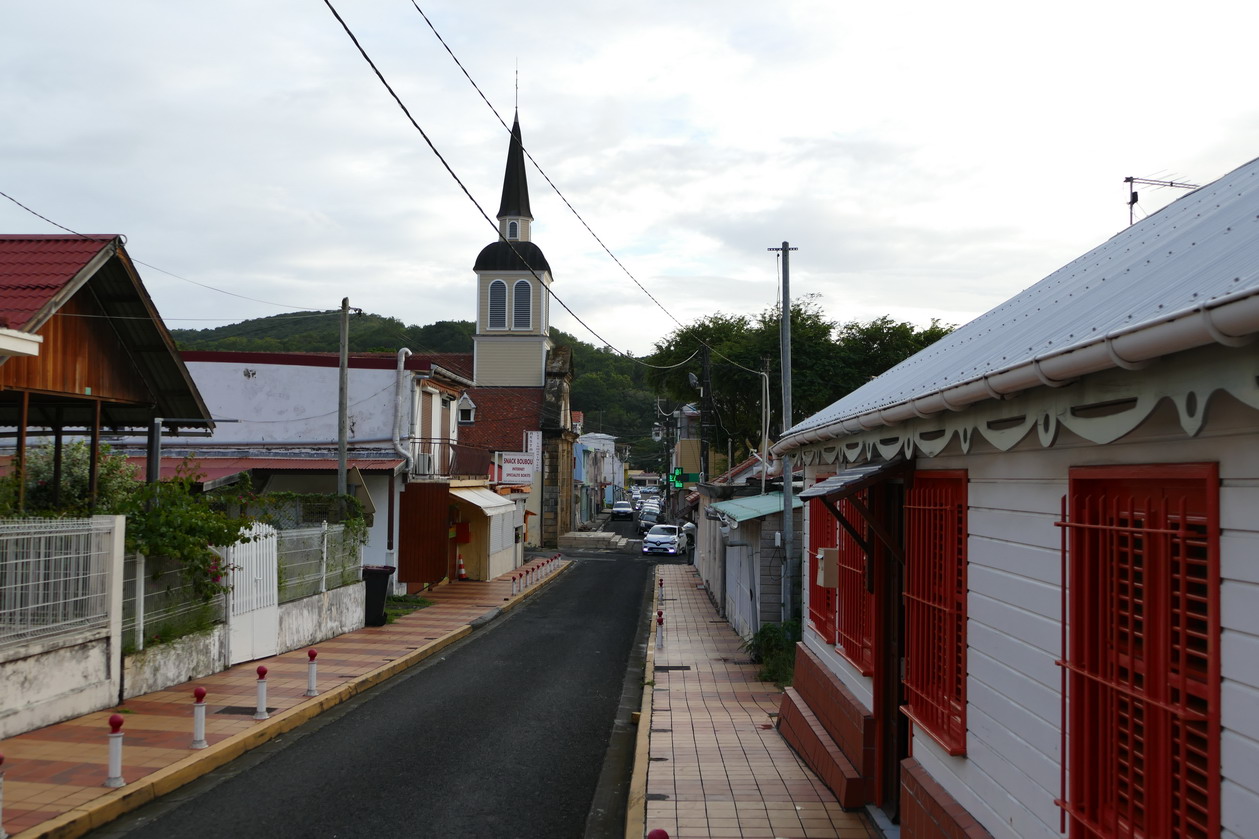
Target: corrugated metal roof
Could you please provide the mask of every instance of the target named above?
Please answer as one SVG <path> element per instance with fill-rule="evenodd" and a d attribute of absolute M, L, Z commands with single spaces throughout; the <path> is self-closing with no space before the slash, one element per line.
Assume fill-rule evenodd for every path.
<path fill-rule="evenodd" d="M 743 497 L 729 500 L 711 503 L 709 509 L 716 510 L 724 516 L 739 522 L 783 512 L 784 500 L 782 491 L 760 495 Z M 792 509 L 800 509 L 804 504 L 798 496 L 792 496 Z"/>
<path fill-rule="evenodd" d="M 204 482 L 213 482 L 225 477 L 252 470 L 281 471 L 316 471 L 337 472 L 338 462 L 336 458 L 229 457 L 223 458 L 197 457 L 190 460 L 193 471 Z M 392 472 L 402 465 L 403 459 L 359 459 L 351 457 L 347 459 L 347 466 L 357 468 L 361 472 Z M 160 462 L 160 479 L 168 480 L 176 476 L 178 468 L 189 459 L 181 457 L 161 457 Z M 143 456 L 127 457 L 128 462 L 138 467 L 138 478 L 145 479 L 147 474 L 147 458 Z"/>
<path fill-rule="evenodd" d="M 879 411 L 1025 365 L 1037 360 L 1104 341 L 1108 335 L 1157 324 L 1218 299 L 1259 290 L 1259 159 L 1187 195 L 1101 245 L 790 429 L 790 435 Z"/>
<path fill-rule="evenodd" d="M 450 494 L 475 505 L 480 508 L 488 515 L 497 515 L 515 511 L 515 502 L 486 489 L 471 487 L 450 488 Z"/>

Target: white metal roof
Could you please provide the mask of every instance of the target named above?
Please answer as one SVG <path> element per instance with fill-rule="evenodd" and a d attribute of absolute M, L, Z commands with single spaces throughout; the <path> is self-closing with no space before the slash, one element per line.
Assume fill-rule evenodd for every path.
<path fill-rule="evenodd" d="M 774 450 L 783 452 L 804 444 L 945 410 L 1041 385 L 1053 385 L 1087 373 L 1115 367 L 1134 367 L 1149 359 L 1209 343 L 1239 344 L 1259 330 L 1259 158 L 1180 199 L 1070 263 L 1029 288 L 790 429 Z"/>

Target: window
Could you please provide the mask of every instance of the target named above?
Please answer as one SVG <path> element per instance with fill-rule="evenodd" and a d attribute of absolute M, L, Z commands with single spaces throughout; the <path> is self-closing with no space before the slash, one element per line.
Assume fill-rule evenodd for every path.
<path fill-rule="evenodd" d="M 874 629 L 875 607 L 866 553 L 847 531 L 841 528 L 838 533 L 838 611 L 836 629 L 838 650 L 855 664 L 863 675 L 872 675 L 874 671 Z M 869 544 L 871 537 L 868 526 L 846 497 L 836 507 Z M 860 503 L 869 509 L 870 493 L 868 489 L 856 493 Z"/>
<path fill-rule="evenodd" d="M 527 280 L 520 280 L 515 283 L 513 290 L 513 329 L 531 329 L 531 302 L 532 298 L 531 291 L 531 283 Z"/>
<path fill-rule="evenodd" d="M 469 424 L 473 423 L 475 409 L 470 407 L 460 407 L 458 415 L 458 422 L 461 424 Z"/>
<path fill-rule="evenodd" d="M 1220 836 L 1220 669 L 1218 471 L 1216 464 L 1182 464 L 1157 466 L 1072 469 L 1067 500 L 1064 610 L 1068 617 L 1063 666 L 1067 703 L 1065 740 L 1068 784 L 1062 804 L 1072 837 L 1171 836 L 1196 838 Z"/>
<path fill-rule="evenodd" d="M 507 288 L 505 282 L 498 280 L 493 280 L 489 286 L 488 301 L 488 329 L 506 329 L 506 308 Z"/>
<path fill-rule="evenodd" d="M 519 234 L 519 223 L 516 221 L 509 221 L 507 228 L 507 238 L 514 240 L 518 238 Z"/>
<path fill-rule="evenodd" d="M 906 641 L 904 684 L 907 703 L 902 710 L 916 724 L 945 747 L 950 754 L 964 754 L 966 737 L 967 575 L 967 474 L 963 471 L 916 471 L 905 501 L 905 567 L 904 590 Z"/>

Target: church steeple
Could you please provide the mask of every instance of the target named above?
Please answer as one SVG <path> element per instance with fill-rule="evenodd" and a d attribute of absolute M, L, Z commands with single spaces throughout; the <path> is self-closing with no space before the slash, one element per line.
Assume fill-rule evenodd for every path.
<path fill-rule="evenodd" d="M 511 240 L 521 240 L 528 241 L 528 222 L 532 221 L 525 164 L 518 113 L 514 117 L 505 171 L 501 202 L 497 217 L 500 222 L 500 229 L 503 236 Z M 509 224 L 515 220 L 519 225 L 514 229 Z"/>
<path fill-rule="evenodd" d="M 541 387 L 546 383 L 546 362 L 552 345 L 549 322 L 551 273 L 547 261 L 540 248 L 531 241 L 531 212 L 518 113 L 513 123 L 498 217 L 500 237 L 480 251 L 473 267 L 478 279 L 478 305 L 477 328 L 474 337 L 474 376 L 479 386 L 518 386 Z"/>

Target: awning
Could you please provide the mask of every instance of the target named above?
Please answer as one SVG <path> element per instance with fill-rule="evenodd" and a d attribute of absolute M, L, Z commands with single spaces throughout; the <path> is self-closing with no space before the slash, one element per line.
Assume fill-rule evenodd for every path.
<path fill-rule="evenodd" d="M 456 498 L 472 504 L 478 507 L 488 516 L 492 516 L 510 513 L 515 513 L 516 503 L 487 489 L 471 487 L 457 487 L 450 489 L 450 494 Z"/>
<path fill-rule="evenodd" d="M 709 509 L 714 510 L 725 519 L 739 522 L 783 512 L 784 500 L 782 491 L 759 495 L 742 497 L 709 504 Z M 798 496 L 792 496 L 792 509 L 799 509 L 803 507 L 803 503 Z"/>
<path fill-rule="evenodd" d="M 797 497 L 804 499 L 823 497 L 835 501 L 846 497 L 868 487 L 911 470 L 912 466 L 909 461 L 899 458 L 892 461 L 874 464 L 868 464 L 847 469 L 816 484 L 800 492 Z"/>

